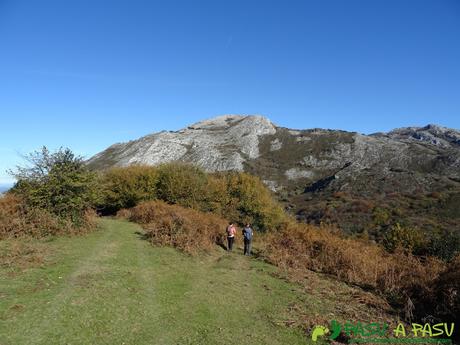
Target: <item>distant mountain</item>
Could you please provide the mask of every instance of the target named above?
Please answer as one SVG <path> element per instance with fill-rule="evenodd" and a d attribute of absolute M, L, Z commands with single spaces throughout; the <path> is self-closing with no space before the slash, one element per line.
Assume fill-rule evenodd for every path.
<path fill-rule="evenodd" d="M 460 148 L 460 131 L 436 125 L 430 124 L 424 127 L 410 127 L 395 129 L 386 134 L 384 133 L 373 134 L 377 137 L 387 137 L 401 140 L 406 139 L 416 141 L 429 143 L 441 147 L 448 148 L 452 146 Z"/>
<path fill-rule="evenodd" d="M 133 164 L 157 165 L 165 162 L 180 161 L 196 164 L 211 172 L 232 170 L 245 171 L 258 175 L 300 220 L 318 223 L 324 221 L 336 223 L 347 231 L 358 232 L 381 226 L 375 218 L 375 211 L 381 209 L 390 217 L 425 228 L 435 229 L 460 228 L 460 143 L 460 131 L 435 125 L 395 129 L 391 132 L 368 135 L 337 130 L 317 129 L 297 130 L 277 126 L 264 116 L 225 115 L 197 123 L 178 131 L 165 131 L 148 135 L 137 140 L 113 145 L 90 159 L 87 164 L 94 169 L 105 169 L 115 166 L 127 166 Z"/>

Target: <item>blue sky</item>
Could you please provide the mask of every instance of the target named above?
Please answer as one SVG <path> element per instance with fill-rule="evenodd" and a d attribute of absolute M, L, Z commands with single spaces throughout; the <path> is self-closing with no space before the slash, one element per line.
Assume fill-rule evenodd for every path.
<path fill-rule="evenodd" d="M 460 129 L 460 2 L 456 0 L 406 0 L 226 1 L 127 1 L 47 1 L 0 0 L 0 183 L 11 180 L 4 171 L 20 161 L 19 155 L 46 145 L 52 149 L 65 145 L 88 157 L 115 142 L 130 140 L 161 129 L 175 130 L 202 119 L 222 114 L 263 114 L 279 125 L 295 128 L 323 127 L 350 130 L 366 133 L 389 130 L 396 127 L 434 123 Z"/>

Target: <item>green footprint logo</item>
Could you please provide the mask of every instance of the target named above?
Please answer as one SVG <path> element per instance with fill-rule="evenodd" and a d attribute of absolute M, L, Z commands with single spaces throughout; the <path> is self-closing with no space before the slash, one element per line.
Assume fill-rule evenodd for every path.
<path fill-rule="evenodd" d="M 321 326 L 315 326 L 312 333 L 312 339 L 315 343 L 316 342 L 318 337 L 321 336 L 323 336 L 329 332 L 329 330 L 327 327 Z"/>

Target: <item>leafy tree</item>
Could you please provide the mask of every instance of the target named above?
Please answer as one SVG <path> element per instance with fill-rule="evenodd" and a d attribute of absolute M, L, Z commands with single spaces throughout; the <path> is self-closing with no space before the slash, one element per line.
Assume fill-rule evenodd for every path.
<path fill-rule="evenodd" d="M 17 166 L 15 170 L 10 171 L 10 174 L 16 178 L 17 182 L 12 191 L 12 192 L 21 196 L 25 201 L 28 207 L 44 209 L 61 218 L 69 219 L 76 223 L 80 221 L 85 211 L 94 206 L 98 198 L 98 194 L 96 186 L 96 175 L 88 170 L 82 158 L 74 155 L 70 149 L 66 148 L 61 148 L 55 152 L 51 153 L 45 146 L 40 151 L 36 151 L 24 157 L 28 163 L 24 166 Z"/>

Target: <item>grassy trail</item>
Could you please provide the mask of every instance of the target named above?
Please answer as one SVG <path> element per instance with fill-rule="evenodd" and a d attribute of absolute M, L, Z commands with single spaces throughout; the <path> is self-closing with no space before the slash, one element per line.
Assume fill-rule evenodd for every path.
<path fill-rule="evenodd" d="M 70 238 L 58 238 L 45 244 L 51 253 L 51 261 L 40 266 L 20 271 L 0 267 L 0 345 L 41 344 L 109 344 L 130 344 L 136 345 L 149 344 L 307 344 L 307 337 L 300 330 L 277 325 L 276 321 L 286 319 L 288 306 L 306 299 L 295 286 L 276 278 L 269 274 L 275 268 L 260 261 L 248 258 L 236 253 L 229 254 L 220 249 L 213 254 L 191 258 L 170 248 L 155 248 L 141 238 L 141 230 L 137 225 L 122 221 L 104 219 L 99 231 L 86 236 Z"/>

